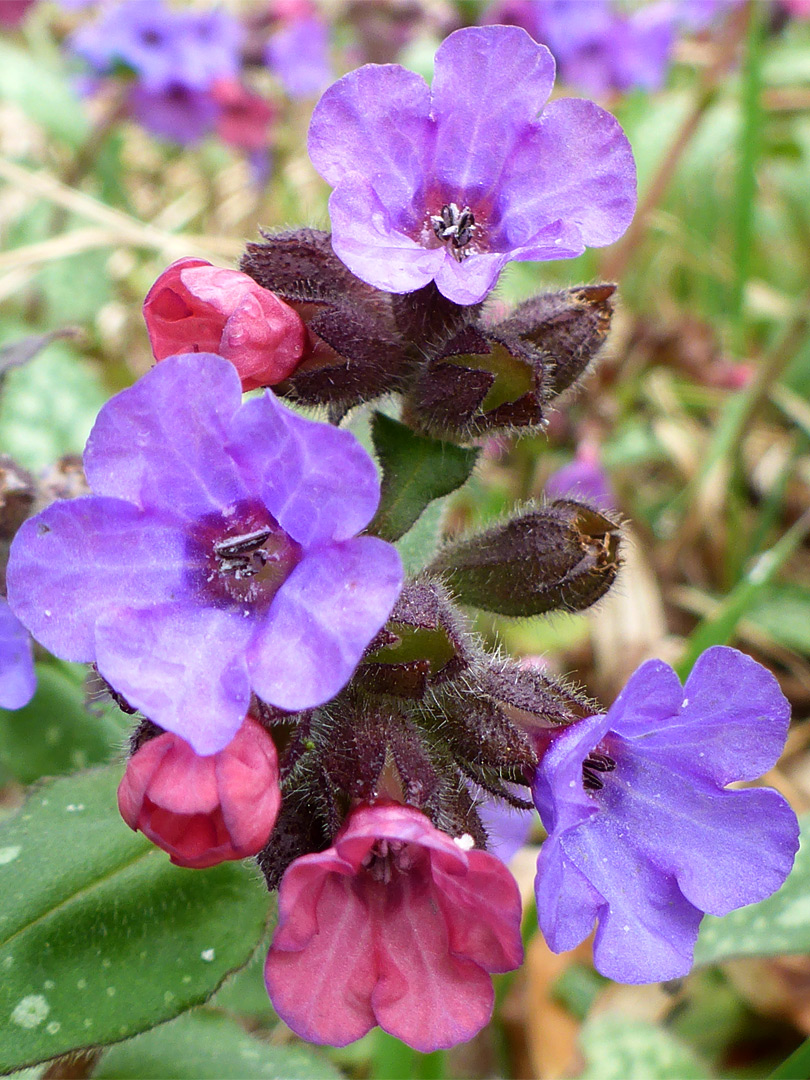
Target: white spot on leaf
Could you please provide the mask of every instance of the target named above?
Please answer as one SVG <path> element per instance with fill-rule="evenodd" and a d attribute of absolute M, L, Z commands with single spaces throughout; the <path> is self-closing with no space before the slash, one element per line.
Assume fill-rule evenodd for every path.
<path fill-rule="evenodd" d="M 11 1014 L 11 1022 L 29 1031 L 35 1028 L 45 1020 L 50 1011 L 50 1007 L 44 996 L 37 994 L 24 997 L 15 1007 Z"/>

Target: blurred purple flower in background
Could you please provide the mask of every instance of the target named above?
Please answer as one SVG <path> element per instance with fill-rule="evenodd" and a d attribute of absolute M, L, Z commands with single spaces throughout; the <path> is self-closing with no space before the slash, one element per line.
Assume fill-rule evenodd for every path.
<path fill-rule="evenodd" d="M 601 465 L 598 448 L 591 443 L 583 443 L 578 447 L 575 459 L 550 475 L 544 486 L 544 493 L 550 499 L 558 499 L 569 498 L 590 503 L 602 510 L 612 510 L 616 508 L 616 500 L 610 485 L 609 477 Z"/>
<path fill-rule="evenodd" d="M 36 686 L 36 675 L 33 660 L 31 637 L 26 629 L 12 612 L 5 598 L 0 598 L 0 707 L 11 710 L 22 708 L 32 699 Z"/>
<path fill-rule="evenodd" d="M 774 765 L 785 745 L 790 708 L 773 675 L 746 655 L 728 647 L 713 647 L 700 656 L 684 688 L 671 667 L 655 659 L 638 668 L 607 714 L 577 722 L 554 737 L 536 773 L 533 796 L 549 836 L 539 854 L 536 888 L 539 925 L 553 951 L 571 950 L 588 936 L 597 920 L 593 962 L 602 975 L 626 983 L 655 982 L 687 974 L 703 912 L 719 916 L 768 896 L 779 888 L 789 873 L 799 843 L 796 816 L 781 796 L 771 789 L 726 790 L 731 781 L 752 781 Z"/>
<path fill-rule="evenodd" d="M 349 679 L 369 642 L 387 618 L 402 584 L 401 562 L 395 547 L 376 538 L 356 535 L 373 517 L 379 498 L 379 480 L 372 460 L 349 432 L 297 416 L 269 393 L 244 403 L 235 366 L 221 357 L 202 353 L 169 357 L 102 408 L 85 449 L 84 466 L 93 495 L 55 503 L 23 525 L 13 541 L 7 582 L 13 610 L 45 646 L 64 659 L 96 663 L 101 674 L 133 705 L 161 727 L 186 739 L 198 754 L 213 754 L 228 744 L 245 718 L 252 688 L 266 703 L 290 710 L 314 707 L 333 697 Z"/>
<path fill-rule="evenodd" d="M 268 104 L 240 85 L 241 51 L 245 33 L 243 26 L 226 12 L 216 9 L 208 11 L 170 8 L 161 0 L 141 0 L 103 8 L 95 21 L 79 29 L 70 40 L 71 47 L 101 78 L 127 74 L 132 80 L 127 107 L 136 120 L 155 135 L 189 146 L 216 130 L 225 142 L 255 154 L 267 151 L 272 110 Z"/>
<path fill-rule="evenodd" d="M 587 246 L 604 246 L 620 237 L 632 218 L 636 200 L 635 169 L 631 147 L 615 118 L 591 102 L 575 99 L 555 100 L 538 116 L 552 89 L 555 65 L 549 52 L 518 27 L 489 27 L 461 29 L 448 37 L 437 50 L 432 90 L 419 76 L 397 65 L 365 66 L 345 76 L 324 93 L 314 112 L 309 135 L 309 152 L 316 169 L 335 188 L 329 202 L 335 252 L 356 276 L 379 288 L 399 293 L 416 290 L 434 280 L 440 292 L 458 304 L 475 304 L 486 295 L 509 260 L 570 258 L 581 254 Z"/>
<path fill-rule="evenodd" d="M 505 22 L 524 27 L 535 40 L 548 46 L 557 61 L 561 82 L 588 93 L 603 96 L 613 91 L 625 92 L 635 88 L 658 90 L 665 81 L 672 56 L 678 22 L 678 5 L 665 0 L 643 5 L 631 11 L 624 10 L 610 0 L 506 0 L 489 8 L 484 19 L 488 22 Z"/>
<path fill-rule="evenodd" d="M 335 78 L 329 51 L 329 27 L 315 12 L 292 18 L 273 33 L 266 46 L 265 58 L 267 65 L 278 78 L 285 92 L 294 99 L 304 99 L 318 96 Z"/>

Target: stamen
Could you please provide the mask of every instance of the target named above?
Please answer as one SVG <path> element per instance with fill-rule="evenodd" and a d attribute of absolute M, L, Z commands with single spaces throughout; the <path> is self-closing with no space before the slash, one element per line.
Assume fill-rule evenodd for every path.
<path fill-rule="evenodd" d="M 462 261 L 470 252 L 465 250 L 473 238 L 473 232 L 477 228 L 474 215 L 468 206 L 460 210 L 457 204 L 451 203 L 444 205 L 439 215 L 431 215 L 430 221 L 434 232 L 438 239 L 446 244 L 451 253 L 458 261 Z"/>

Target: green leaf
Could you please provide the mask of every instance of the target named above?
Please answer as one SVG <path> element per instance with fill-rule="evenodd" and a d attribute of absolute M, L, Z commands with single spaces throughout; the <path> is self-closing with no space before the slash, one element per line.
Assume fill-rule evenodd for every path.
<path fill-rule="evenodd" d="M 90 126 L 81 102 L 72 89 L 66 74 L 52 69 L 29 52 L 4 41 L 0 41 L 0 100 L 15 102 L 30 119 L 41 125 L 49 135 L 63 140 L 73 147 L 78 147 L 87 136 Z"/>
<path fill-rule="evenodd" d="M 405 425 L 377 411 L 372 418 L 372 438 L 383 472 L 380 507 L 368 531 L 386 540 L 394 541 L 405 535 L 431 502 L 456 490 L 468 479 L 474 467 L 479 451 L 475 448 L 463 448 L 450 443 L 418 435 Z"/>
<path fill-rule="evenodd" d="M 646 1021 L 633 1019 L 614 1013 L 604 1013 L 588 1021 L 581 1030 L 580 1041 L 589 1065 L 581 1075 L 581 1080 L 701 1080 L 709 1076 L 709 1072 L 687 1046 L 659 1027 Z"/>
<path fill-rule="evenodd" d="M 140 1033 L 206 1000 L 229 973 L 247 962 L 264 930 L 269 900 L 249 866 L 230 862 L 203 872 L 172 867 L 167 855 L 127 828 L 117 813 L 116 792 L 122 769 L 110 766 L 44 783 L 30 797 L 19 813 L 0 829 L 0 1036 L 0 1073 L 84 1047 L 112 1042 Z"/>
<path fill-rule="evenodd" d="M 110 761 L 125 741 L 126 722 L 117 707 L 111 704 L 103 709 L 100 715 L 92 715 L 86 708 L 82 673 L 78 680 L 69 674 L 66 665 L 41 663 L 37 665 L 37 690 L 29 705 L 15 711 L 0 710 L 0 761 L 18 781 L 28 784 L 46 775 L 64 774 L 92 765 Z"/>
<path fill-rule="evenodd" d="M 696 965 L 722 961 L 733 957 L 768 956 L 810 952 L 810 815 L 805 815 L 799 820 L 802 827 L 801 845 L 790 875 L 780 890 L 764 901 L 744 907 L 721 918 L 706 915 L 702 921 L 695 953 Z"/>
<path fill-rule="evenodd" d="M 112 1048 L 105 1054 L 92 1076 L 109 1080 L 235 1080 L 259 1078 L 282 1078 L 286 1080 L 336 1080 L 343 1075 L 322 1056 L 302 1045 L 274 1045 L 251 1036 L 230 1018 L 206 1009 L 195 1011 Z"/>
<path fill-rule="evenodd" d="M 768 635 L 775 642 L 805 655 L 810 655 L 810 589 L 802 587 L 799 583 L 785 584 L 774 583 L 768 590 L 749 610 L 746 615 L 746 620 Z"/>
<path fill-rule="evenodd" d="M 63 342 L 54 342 L 24 367 L 8 372 L 0 402 L 0 450 L 9 454 L 27 468 L 35 470 L 45 467 L 64 454 L 81 452 L 98 411 L 108 396 L 98 376 L 92 366 L 83 361 Z"/>

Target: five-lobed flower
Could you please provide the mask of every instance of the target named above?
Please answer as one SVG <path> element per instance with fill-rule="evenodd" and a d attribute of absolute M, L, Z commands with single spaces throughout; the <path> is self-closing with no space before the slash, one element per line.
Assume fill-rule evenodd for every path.
<path fill-rule="evenodd" d="M 214 754 L 231 742 L 249 709 L 251 690 L 269 704 L 291 711 L 317 706 L 333 697 L 348 681 L 367 646 L 389 614 L 402 584 L 402 564 L 395 547 L 372 536 L 357 536 L 376 512 L 380 488 L 375 465 L 351 433 L 298 416 L 269 393 L 243 403 L 239 378 L 230 361 L 201 352 L 168 358 L 102 408 L 88 441 L 83 463 L 93 495 L 53 504 L 21 527 L 12 546 L 7 578 L 11 608 L 42 644 L 64 659 L 94 663 L 113 687 L 159 726 L 187 740 L 198 754 Z"/>
<path fill-rule="evenodd" d="M 288 869 L 279 888 L 279 921 L 265 966 L 266 985 L 276 1011 L 295 1032 L 309 1041 L 341 1046 L 359 1038 L 376 1025 L 424 1053 L 471 1039 L 490 1019 L 494 997 L 489 973 L 513 970 L 523 961 L 520 931 L 521 904 L 517 884 L 499 859 L 487 852 L 472 849 L 472 837 L 453 838 L 435 828 L 424 814 L 412 807 L 382 802 L 356 807 L 329 849 L 297 858 Z"/>
<path fill-rule="evenodd" d="M 656 659 L 640 666 L 607 714 L 581 720 L 554 737 L 538 768 L 533 787 L 534 800 L 549 835 L 539 854 L 536 889 L 539 926 L 553 951 L 566 951 L 578 945 L 598 922 L 594 946 L 594 962 L 599 972 L 619 982 L 636 983 L 666 980 L 685 975 L 691 967 L 694 946 L 703 912 L 719 916 L 768 896 L 781 886 L 790 871 L 799 842 L 796 816 L 781 796 L 771 789 L 727 790 L 729 782 L 753 780 L 775 764 L 785 744 L 790 708 L 771 672 L 735 649 L 719 646 L 707 650 L 698 660 L 684 688 L 671 667 Z"/>
<path fill-rule="evenodd" d="M 461 29 L 450 35 L 437 50 L 432 89 L 421 77 L 397 65 L 367 65 L 345 76 L 326 91 L 314 111 L 309 134 L 309 153 L 315 167 L 334 189 L 329 202 L 335 252 L 360 279 L 395 294 L 417 290 L 434 280 L 440 292 L 458 304 L 469 305 L 484 299 L 508 260 L 545 260 L 578 256 L 589 246 L 605 246 L 621 236 L 633 216 L 636 198 L 635 169 L 631 147 L 615 118 L 590 101 L 563 98 L 550 103 L 538 118 L 554 83 L 554 61 L 549 51 L 518 27 L 491 26 Z"/>

